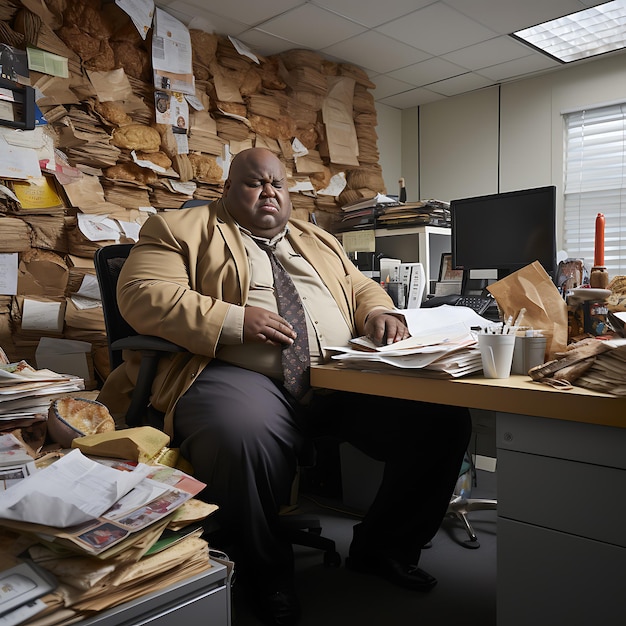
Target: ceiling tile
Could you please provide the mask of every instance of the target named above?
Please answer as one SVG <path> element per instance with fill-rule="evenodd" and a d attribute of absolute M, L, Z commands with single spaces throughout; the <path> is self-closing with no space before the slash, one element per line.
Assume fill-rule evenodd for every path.
<path fill-rule="evenodd" d="M 435 3 L 401 18 L 376 28 L 377 31 L 416 47 L 432 55 L 440 55 L 495 37 L 496 33 L 486 28 L 477 22 L 440 3 Z M 440 26 L 433 29 L 434 23 Z"/>
<path fill-rule="evenodd" d="M 267 56 L 280 53 L 297 47 L 295 43 L 269 34 L 256 29 L 249 29 L 237 37 L 254 51 L 262 56 Z"/>
<path fill-rule="evenodd" d="M 334 15 L 323 9 L 307 4 L 265 22 L 258 28 L 264 32 L 296 42 L 302 47 L 313 49 L 325 48 L 342 40 L 358 34 L 364 31 L 364 27 L 348 20 Z"/>
<path fill-rule="evenodd" d="M 500 34 L 509 34 L 518 30 L 571 13 L 576 12 L 597 4 L 602 4 L 605 0 L 588 0 L 584 2 L 576 0 L 446 0 L 446 4 L 454 8 Z"/>
<path fill-rule="evenodd" d="M 365 2 L 362 0 L 313 0 L 313 4 L 320 6 L 357 22 L 371 28 L 392 20 L 416 10 L 416 9 L 430 4 L 433 0 L 395 0 L 392 2 Z"/>
<path fill-rule="evenodd" d="M 400 109 L 410 108 L 422 105 L 439 100 L 443 99 L 444 96 L 423 88 L 418 88 L 409 91 L 400 93 L 396 95 L 384 98 L 379 101 L 385 104 Z"/>
<path fill-rule="evenodd" d="M 191 29 L 196 29 L 228 35 L 237 36 L 249 28 L 245 24 L 221 17 L 203 13 L 202 15 L 191 14 L 187 21 L 181 17 L 177 17 L 186 24 Z M 176 16 L 175 12 L 172 13 Z"/>
<path fill-rule="evenodd" d="M 462 66 L 468 69 L 473 70 L 524 57 L 533 54 L 535 51 L 506 35 L 499 37 L 458 50 L 442 56 L 442 58 Z"/>
<path fill-rule="evenodd" d="M 258 24 L 273 17 L 289 10 L 305 4 L 305 0 L 264 0 L 260 2 L 245 0 L 229 0 L 221 3 L 213 2 L 208 6 L 207 0 L 157 0 L 155 4 L 161 7 L 170 7 L 175 10 L 187 13 L 188 9 L 183 7 L 193 7 L 192 11 L 188 14 L 192 16 L 207 12 L 245 24 L 249 26 Z"/>
<path fill-rule="evenodd" d="M 410 83 L 415 86 L 422 86 L 465 73 L 467 70 L 457 65 L 443 59 L 436 57 L 427 60 L 401 69 L 390 72 L 388 75 L 394 78 Z"/>
<path fill-rule="evenodd" d="M 415 86 L 391 77 L 389 75 L 382 74 L 372 78 L 372 81 L 377 85 L 373 91 L 374 98 L 377 100 L 405 91 L 414 90 Z"/>
<path fill-rule="evenodd" d="M 424 60 L 430 56 L 415 48 L 374 31 L 368 31 L 362 34 L 345 41 L 324 48 L 322 52 L 327 53 L 376 72 L 383 73 Z"/>
<path fill-rule="evenodd" d="M 515 78 L 535 72 L 539 72 L 562 67 L 560 63 L 540 53 L 534 53 L 529 56 L 478 70 L 478 73 L 494 81 L 503 81 Z"/>
<path fill-rule="evenodd" d="M 467 73 L 465 74 L 448 79 L 429 85 L 429 89 L 436 93 L 446 96 L 452 96 L 488 86 L 493 85 L 494 81 L 474 73 Z"/>

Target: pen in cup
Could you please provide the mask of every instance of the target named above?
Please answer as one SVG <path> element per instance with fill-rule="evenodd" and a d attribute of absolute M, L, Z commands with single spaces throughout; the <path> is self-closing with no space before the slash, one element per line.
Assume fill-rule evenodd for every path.
<path fill-rule="evenodd" d="M 517 317 L 515 320 L 514 325 L 515 327 L 519 327 L 524 316 L 527 310 L 525 307 L 522 307 L 519 312 Z"/>

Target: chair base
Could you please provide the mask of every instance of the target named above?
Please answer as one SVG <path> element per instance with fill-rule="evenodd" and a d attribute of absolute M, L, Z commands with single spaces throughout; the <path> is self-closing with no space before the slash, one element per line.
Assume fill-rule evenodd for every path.
<path fill-rule="evenodd" d="M 484 510 L 497 510 L 497 500 L 473 498 L 468 499 L 460 496 L 453 496 L 448 506 L 447 515 L 455 517 L 461 521 L 468 535 L 468 539 L 460 544 L 470 549 L 476 549 L 481 546 L 467 516 L 471 511 Z"/>
<path fill-rule="evenodd" d="M 336 548 L 335 541 L 321 535 L 321 524 L 319 519 L 313 516 L 302 514 L 287 514 L 281 516 L 281 528 L 289 541 L 293 544 L 312 548 L 320 550 L 324 552 L 323 561 L 325 567 L 339 567 L 341 563 L 341 557 Z"/>

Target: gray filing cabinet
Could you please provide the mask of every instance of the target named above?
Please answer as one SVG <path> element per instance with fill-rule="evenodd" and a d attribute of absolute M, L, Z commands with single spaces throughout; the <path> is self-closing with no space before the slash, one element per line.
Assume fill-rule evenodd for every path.
<path fill-rule="evenodd" d="M 102 612 L 91 618 L 78 622 L 82 626 L 179 626 L 183 624 L 190 626 L 202 624 L 204 626 L 231 626 L 231 610 L 230 587 L 227 566 L 211 560 L 213 567 L 203 573 L 160 590 Z"/>
<path fill-rule="evenodd" d="M 553 419 L 498 413 L 496 417 L 498 470 L 498 585 L 497 596 L 498 626 L 552 626 L 556 625 L 581 626 L 624 623 L 624 573 L 626 566 L 626 499 L 623 494 L 626 483 L 626 429 Z"/>

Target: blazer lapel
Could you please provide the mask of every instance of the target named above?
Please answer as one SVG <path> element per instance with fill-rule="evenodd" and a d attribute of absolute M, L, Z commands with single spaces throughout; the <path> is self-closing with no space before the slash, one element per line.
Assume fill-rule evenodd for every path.
<path fill-rule="evenodd" d="M 223 201 L 220 199 L 217 203 L 217 218 L 215 228 L 221 235 L 227 249 L 235 263 L 239 284 L 239 288 L 242 295 L 242 302 L 246 302 L 248 294 L 250 281 L 250 274 L 247 256 L 243 241 L 237 225 L 225 209 Z"/>

